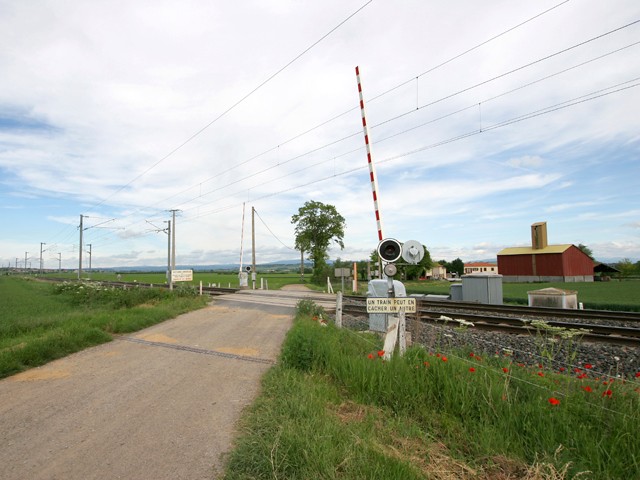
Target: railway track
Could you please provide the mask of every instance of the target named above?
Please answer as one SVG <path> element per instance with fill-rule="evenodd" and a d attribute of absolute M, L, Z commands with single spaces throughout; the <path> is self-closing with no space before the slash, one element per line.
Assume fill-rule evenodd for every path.
<path fill-rule="evenodd" d="M 506 305 L 491 305 L 467 302 L 435 301 L 417 298 L 417 314 L 408 314 L 409 319 L 413 318 L 421 322 L 442 325 L 460 325 L 460 321 L 472 323 L 475 329 L 522 335 L 550 334 L 536 327 L 534 321 L 541 320 L 550 326 L 568 329 L 582 329 L 586 331 L 581 335 L 583 341 L 613 344 L 627 346 L 640 347 L 640 314 L 631 312 L 623 312 L 596 310 L 576 310 Z M 343 314 L 363 317 L 367 316 L 366 307 L 366 297 L 344 295 Z M 154 284 L 138 282 L 104 281 L 92 281 L 105 285 L 125 288 L 136 287 L 149 288 L 153 287 L 168 288 L 168 284 Z M 202 292 L 212 296 L 226 295 L 246 291 L 237 288 L 203 287 Z M 41 278 L 45 280 L 61 282 L 67 279 Z"/>
<path fill-rule="evenodd" d="M 466 302 L 427 301 L 417 299 L 417 314 L 408 314 L 408 318 L 412 318 L 425 323 L 456 326 L 469 322 L 477 329 L 524 335 L 553 334 L 547 330 L 536 326 L 536 320 L 543 320 L 548 326 L 566 329 L 583 329 L 581 336 L 583 341 L 640 347 L 640 315 L 628 312 L 620 312 L 589 310 L 577 310 L 569 311 L 561 309 L 478 304 Z M 343 313 L 356 316 L 366 316 L 365 297 L 350 297 L 343 307 Z"/>

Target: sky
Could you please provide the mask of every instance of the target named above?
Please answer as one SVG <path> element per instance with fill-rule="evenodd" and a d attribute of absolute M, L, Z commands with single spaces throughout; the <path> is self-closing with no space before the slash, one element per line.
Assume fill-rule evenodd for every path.
<path fill-rule="evenodd" d="M 0 266 L 39 268 L 41 248 L 44 268 L 78 268 L 80 249 L 87 269 L 90 249 L 92 268 L 166 265 L 168 245 L 165 229 L 174 209 L 177 265 L 246 264 L 251 260 L 251 212 L 254 207 L 256 263 L 298 259 L 291 217 L 310 199 L 333 205 L 346 220 L 344 250 L 332 246 L 329 257 L 355 261 L 367 258 L 379 243 L 354 67 L 359 66 L 376 175 L 383 237 L 423 242 L 434 260 L 494 260 L 501 248 L 530 245 L 530 224 L 546 220 L 550 244 L 586 244 L 598 260 L 640 259 L 640 3 L 636 0 L 541 0 L 537 1 L 329 0 L 322 1 L 122 0 L 0 0 Z"/>

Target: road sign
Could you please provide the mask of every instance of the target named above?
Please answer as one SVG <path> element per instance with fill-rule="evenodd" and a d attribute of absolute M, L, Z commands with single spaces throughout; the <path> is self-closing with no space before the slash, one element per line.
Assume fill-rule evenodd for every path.
<path fill-rule="evenodd" d="M 416 313 L 416 298 L 387 298 L 373 297 L 371 298 L 367 298 L 367 313 L 397 313 L 401 311 L 408 313 Z"/>
<path fill-rule="evenodd" d="M 178 282 L 182 281 L 189 282 L 193 280 L 193 270 L 172 270 L 172 281 L 174 282 Z"/>

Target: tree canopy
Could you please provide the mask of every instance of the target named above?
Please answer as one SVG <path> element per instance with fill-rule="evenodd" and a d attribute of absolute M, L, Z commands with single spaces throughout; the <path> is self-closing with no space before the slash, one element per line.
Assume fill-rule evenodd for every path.
<path fill-rule="evenodd" d="M 581 244 L 580 244 L 576 247 L 579 249 L 584 253 L 589 256 L 593 261 L 594 259 L 593 253 L 592 251 L 588 246 Z"/>
<path fill-rule="evenodd" d="M 464 274 L 464 262 L 460 258 L 456 258 L 456 259 L 450 262 L 443 260 L 436 262 L 446 267 L 447 272 L 452 273 L 456 273 L 459 278 Z"/>
<path fill-rule="evenodd" d="M 344 217 L 339 214 L 334 206 L 315 201 L 309 201 L 299 208 L 298 213 L 292 216 L 291 223 L 295 224 L 295 247 L 303 252 L 307 252 L 314 265 L 312 280 L 316 282 L 322 282 L 325 273 L 328 248 L 333 241 L 344 250 L 344 230 L 346 226 Z"/>

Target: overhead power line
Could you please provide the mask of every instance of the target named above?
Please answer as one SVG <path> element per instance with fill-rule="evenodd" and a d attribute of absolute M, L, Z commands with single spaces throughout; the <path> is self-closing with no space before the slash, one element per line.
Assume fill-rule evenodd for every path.
<path fill-rule="evenodd" d="M 266 223 L 259 214 L 255 208 L 254 207 L 254 211 L 260 220 L 267 229 L 275 239 L 285 247 L 291 250 L 295 250 L 296 249 L 287 245 L 277 236 L 275 234 Z"/>
<path fill-rule="evenodd" d="M 478 104 L 484 104 L 509 94 L 590 63 L 639 44 L 640 42 L 633 43 L 559 71 L 489 98 L 474 103 L 468 106 L 440 116 L 436 118 L 388 136 L 380 138 L 376 143 L 380 144 L 390 139 L 445 119 L 471 109 L 478 108 Z M 251 173 L 208 191 L 200 194 L 196 197 L 184 200 L 180 205 L 184 204 L 220 191 L 249 179 L 256 177 L 294 161 L 353 137 L 361 134 L 361 132 L 354 132 L 339 139 L 311 149 L 285 160 L 281 160 L 276 164 L 262 168 Z M 373 129 L 397 120 L 421 110 L 476 88 L 540 62 L 545 59 L 551 58 L 562 52 L 565 52 L 574 48 L 574 46 L 547 56 L 506 72 L 430 102 L 373 125 Z M 267 183 L 287 177 L 326 162 L 328 160 L 324 160 L 271 180 Z M 334 159 L 362 150 L 363 148 L 359 147 L 333 156 Z M 189 208 L 185 208 L 185 211 L 201 208 L 202 204 Z M 588 40 L 577 45 L 582 45 L 592 40 Z M 262 181 L 261 185 L 266 184 Z"/>
<path fill-rule="evenodd" d="M 96 208 L 146 174 L 185 146 L 246 100 L 264 86 L 320 43 L 370 4 L 374 0 L 369 0 L 361 6 L 325 34 L 320 38 L 267 78 L 238 100 L 215 118 L 176 147 L 167 154 L 134 178 L 97 204 L 92 208 Z"/>
<path fill-rule="evenodd" d="M 458 141 L 527 120 L 604 97 L 640 86 L 640 76 L 625 82 L 562 102 L 503 121 L 480 129 L 476 129 L 396 155 L 377 161 L 377 164 L 383 164 L 421 152 Z M 252 199 L 253 202 L 272 197 L 329 180 L 344 176 L 366 169 L 368 165 L 362 165 L 342 172 L 318 178 L 274 192 L 268 193 Z M 192 218 L 185 219 L 185 223 L 201 217 L 235 208 L 240 204 L 234 203 L 218 208 L 203 212 Z"/>
<path fill-rule="evenodd" d="M 569 2 L 571 0 L 565 0 L 487 39 L 437 65 L 408 80 L 401 83 L 371 98 L 368 102 L 374 101 L 415 80 L 442 67 L 519 28 Z M 199 185 L 206 183 L 250 162 L 276 150 L 285 145 L 310 133 L 360 108 L 358 106 L 354 106 L 308 129 L 280 142 L 276 145 L 241 162 L 200 182 Z M 270 80 L 323 40 L 367 6 L 371 0 L 362 6 L 312 45 L 305 50 L 281 69 L 256 88 L 231 108 L 236 106 Z M 215 119 L 185 142 L 155 164 L 149 170 L 161 162 L 205 130 L 218 119 Z M 156 203 L 164 202 L 184 193 L 197 186 L 197 184 L 191 186 Z M 122 187 L 118 192 L 145 174 L 148 170 L 130 182 Z M 352 135 L 360 135 L 359 131 Z M 338 141 L 343 140 L 352 136 L 351 135 Z M 222 116 L 229 112 L 227 110 Z"/>

